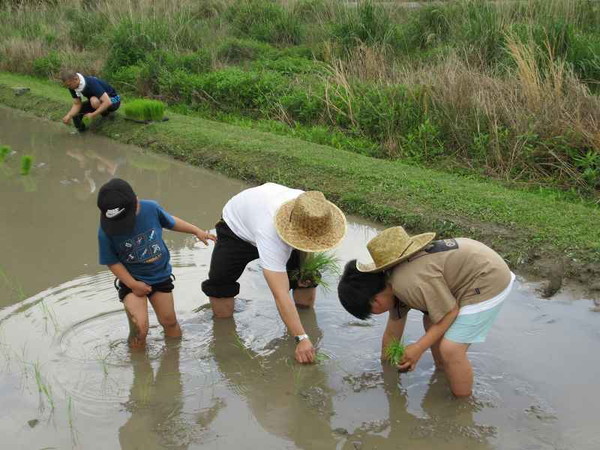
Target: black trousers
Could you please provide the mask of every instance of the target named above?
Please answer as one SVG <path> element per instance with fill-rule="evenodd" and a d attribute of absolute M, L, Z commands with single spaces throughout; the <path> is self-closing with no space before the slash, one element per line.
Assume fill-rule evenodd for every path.
<path fill-rule="evenodd" d="M 86 127 L 84 123 L 82 122 L 84 115 L 95 111 L 90 102 L 85 100 L 82 104 L 80 112 L 75 116 L 73 118 L 73 123 L 76 128 L 80 131 L 85 131 Z M 118 110 L 120 106 L 120 101 L 112 103 L 110 107 L 101 114 L 104 117 L 108 116 L 112 112 Z"/>
<path fill-rule="evenodd" d="M 209 272 L 209 278 L 202 283 L 202 290 L 207 296 L 219 298 L 234 297 L 239 294 L 240 286 L 237 281 L 241 276 L 247 264 L 252 261 L 259 258 L 258 249 L 253 245 L 243 240 L 233 233 L 225 221 L 221 220 L 216 224 L 217 242 L 212 254 Z M 300 262 L 300 252 L 294 249 L 286 266 L 291 289 L 297 288 L 297 281 L 290 279 L 290 272 L 299 268 Z"/>

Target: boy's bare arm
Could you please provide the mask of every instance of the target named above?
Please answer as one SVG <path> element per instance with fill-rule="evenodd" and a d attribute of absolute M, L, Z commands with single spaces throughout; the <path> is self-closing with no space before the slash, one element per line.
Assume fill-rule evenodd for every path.
<path fill-rule="evenodd" d="M 151 291 L 151 287 L 145 283 L 134 279 L 126 268 L 122 263 L 115 263 L 117 264 L 108 265 L 109 270 L 124 284 L 131 289 L 136 296 L 143 297 L 147 296 Z"/>
<path fill-rule="evenodd" d="M 175 226 L 171 228 L 174 231 L 186 233 L 195 235 L 196 237 L 206 245 L 208 245 L 208 240 L 216 241 L 217 240 L 216 236 L 208 232 L 203 230 L 198 227 L 183 220 L 177 217 L 173 216 L 175 222 Z"/>
<path fill-rule="evenodd" d="M 402 338 L 407 318 L 407 314 L 404 314 L 404 316 L 398 320 L 394 320 L 389 316 L 387 323 L 382 339 L 382 345 L 381 358 L 383 362 L 386 359 L 385 354 L 385 350 L 390 343 L 395 339 L 399 340 Z"/>

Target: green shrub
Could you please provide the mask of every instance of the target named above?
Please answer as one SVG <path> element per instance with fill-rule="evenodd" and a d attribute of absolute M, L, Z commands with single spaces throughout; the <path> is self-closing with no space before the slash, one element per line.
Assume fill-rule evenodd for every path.
<path fill-rule="evenodd" d="M 324 64 L 320 62 L 300 57 L 285 56 L 277 59 L 260 59 L 254 62 L 251 67 L 254 69 L 263 69 L 275 71 L 286 75 L 307 74 L 323 74 L 328 71 L 328 67 Z"/>
<path fill-rule="evenodd" d="M 274 106 L 274 100 L 281 96 L 289 87 L 289 80 L 281 74 L 269 71 L 244 71 L 237 68 L 227 68 L 200 76 L 192 80 L 194 91 L 207 93 L 214 105 L 225 111 L 237 111 L 243 113 L 256 115 L 261 112 L 267 111 Z"/>
<path fill-rule="evenodd" d="M 118 70 L 111 75 L 111 83 L 117 90 L 126 91 L 134 91 L 138 84 L 143 68 L 137 65 L 127 66 L 119 68 Z"/>
<path fill-rule="evenodd" d="M 109 42 L 110 48 L 105 68 L 105 72 L 109 74 L 116 73 L 121 67 L 137 65 L 142 62 L 144 62 L 149 54 L 169 43 L 168 39 L 169 31 L 165 29 L 166 23 L 161 21 L 145 22 L 136 22 L 129 19 L 123 19 L 116 28 Z"/>
<path fill-rule="evenodd" d="M 107 43 L 109 38 L 108 34 L 112 28 L 106 15 L 84 10 L 78 7 L 67 9 L 65 13 L 67 20 L 66 25 L 68 25 L 68 35 L 70 40 L 76 47 L 83 48 L 98 48 Z"/>
<path fill-rule="evenodd" d="M 141 99 L 137 99 L 124 104 L 123 109 L 126 117 L 137 120 L 148 121 L 161 121 L 164 116 L 165 106 L 163 102 L 157 100 Z"/>
<path fill-rule="evenodd" d="M 265 43 L 250 39 L 245 39 L 229 38 L 217 48 L 217 59 L 224 62 L 231 63 L 239 63 L 265 57 L 273 57 L 277 52 L 275 48 Z"/>
<path fill-rule="evenodd" d="M 375 45 L 396 47 L 398 44 L 398 30 L 396 25 L 391 21 L 389 13 L 381 6 L 369 0 L 361 2 L 354 8 L 349 7 L 339 21 L 332 23 L 331 34 L 334 40 L 341 44 L 343 48 L 348 49 L 352 48 L 361 43 L 371 46 Z"/>
<path fill-rule="evenodd" d="M 226 14 L 227 20 L 231 23 L 234 33 L 240 37 L 247 37 L 261 41 L 276 44 L 287 44 L 296 45 L 300 43 L 303 35 L 303 26 L 297 17 L 285 10 L 278 4 L 263 0 L 247 0 L 242 2 L 238 2 L 234 4 L 227 10 Z"/>
<path fill-rule="evenodd" d="M 305 88 L 301 87 L 297 87 L 282 95 L 278 100 L 281 107 L 292 120 L 305 124 L 318 123 L 325 112 L 325 103 L 322 95 L 316 93 L 312 93 Z"/>
<path fill-rule="evenodd" d="M 42 77 L 50 77 L 59 72 L 61 68 L 61 60 L 59 56 L 56 52 L 51 52 L 44 57 L 36 58 L 33 62 L 33 71 L 35 75 Z"/>

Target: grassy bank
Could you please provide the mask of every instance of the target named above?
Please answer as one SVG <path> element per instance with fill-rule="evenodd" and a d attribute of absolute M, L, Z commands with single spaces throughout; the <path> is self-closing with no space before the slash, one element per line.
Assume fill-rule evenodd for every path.
<path fill-rule="evenodd" d="M 396 160 L 446 171 L 458 170 L 530 186 L 552 186 L 590 198 L 600 198 L 600 100 L 598 96 L 600 76 L 600 2 L 585 0 L 536 0 L 488 2 L 481 0 L 434 2 L 418 8 L 405 8 L 397 2 L 348 2 L 317 0 L 184 0 L 177 2 L 162 0 L 69 0 L 6 2 L 0 10 L 0 69 L 52 78 L 64 66 L 104 76 L 123 92 L 159 98 L 189 113 L 276 122 L 294 132 L 301 129 L 303 138 L 383 159 Z"/>
<path fill-rule="evenodd" d="M 196 165 L 214 169 L 239 178 L 255 182 L 273 181 L 296 187 L 321 190 L 349 213 L 355 213 L 388 224 L 402 224 L 414 231 L 434 230 L 442 236 L 466 235 L 483 240 L 497 249 L 516 266 L 542 272 L 547 262 L 563 261 L 571 277 L 582 278 L 600 273 L 597 263 L 600 253 L 600 209 L 586 202 L 568 202 L 551 196 L 509 189 L 494 182 L 480 182 L 463 177 L 404 164 L 398 161 L 382 160 L 290 138 L 169 112 L 170 121 L 158 124 L 138 125 L 118 117 L 114 120 L 102 122 L 95 131 L 123 142 L 140 145 Z M 69 93 L 55 84 L 14 74 L 0 73 L 0 103 L 58 121 L 70 105 Z M 31 93 L 16 97 L 12 89 L 15 85 L 31 87 Z"/>

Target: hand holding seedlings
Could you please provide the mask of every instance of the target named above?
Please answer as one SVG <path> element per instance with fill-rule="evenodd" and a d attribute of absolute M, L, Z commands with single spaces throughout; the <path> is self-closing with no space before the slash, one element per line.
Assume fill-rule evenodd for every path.
<path fill-rule="evenodd" d="M 337 258 L 325 252 L 318 253 L 310 253 L 303 255 L 299 268 L 291 272 L 291 277 L 297 282 L 298 286 L 303 288 L 308 287 L 315 287 L 320 284 L 326 289 L 328 286 L 323 279 L 326 274 L 339 274 L 340 270 Z"/>
<path fill-rule="evenodd" d="M 385 351 L 385 357 L 393 366 L 398 366 L 402 360 L 405 354 L 406 349 L 403 343 L 398 339 L 394 339 L 386 346 Z"/>
<path fill-rule="evenodd" d="M 410 344 L 405 349 L 404 356 L 401 361 L 398 367 L 401 372 L 408 372 L 414 370 L 419 360 L 423 353 L 420 347 L 416 344 Z"/>

